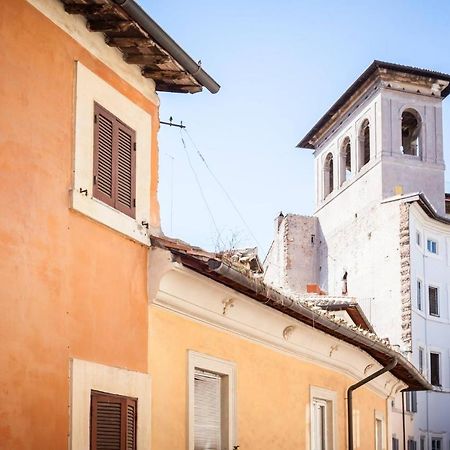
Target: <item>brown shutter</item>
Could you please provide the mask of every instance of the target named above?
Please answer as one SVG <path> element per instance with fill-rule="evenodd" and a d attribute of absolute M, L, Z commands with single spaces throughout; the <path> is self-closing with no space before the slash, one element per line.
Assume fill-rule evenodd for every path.
<path fill-rule="evenodd" d="M 94 103 L 94 166 L 93 193 L 94 197 L 113 207 L 114 205 L 114 141 L 114 131 L 115 119 L 113 115 L 96 103 Z"/>
<path fill-rule="evenodd" d="M 117 120 L 117 163 L 116 202 L 115 207 L 122 212 L 132 217 L 135 217 L 135 161 L 136 157 L 135 144 L 135 132 Z"/>
<path fill-rule="evenodd" d="M 137 400 L 121 396 L 99 392 L 91 391 L 91 450 L 136 450 L 137 409 Z"/>
<path fill-rule="evenodd" d="M 134 218 L 135 214 L 136 168 L 136 139 L 135 132 L 112 114 L 96 103 L 94 103 L 94 188 L 93 193 L 94 197 L 124 213 Z"/>
<path fill-rule="evenodd" d="M 137 404 L 136 400 L 131 399 L 127 399 L 127 420 L 126 443 L 126 450 L 136 450 L 136 439 L 137 417 Z"/>

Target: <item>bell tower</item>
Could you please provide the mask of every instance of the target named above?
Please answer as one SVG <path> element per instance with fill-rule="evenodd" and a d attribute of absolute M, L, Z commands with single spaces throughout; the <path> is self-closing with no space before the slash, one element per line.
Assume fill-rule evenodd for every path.
<path fill-rule="evenodd" d="M 374 61 L 367 69 L 336 102 L 299 143 L 297 147 L 314 149 L 316 180 L 316 212 L 339 208 L 348 207 L 355 213 L 369 202 L 379 202 L 394 196 L 423 192 L 438 213 L 443 215 L 445 202 L 444 187 L 444 170 L 442 128 L 442 101 L 450 92 L 450 76 L 442 73 L 378 61 Z"/>

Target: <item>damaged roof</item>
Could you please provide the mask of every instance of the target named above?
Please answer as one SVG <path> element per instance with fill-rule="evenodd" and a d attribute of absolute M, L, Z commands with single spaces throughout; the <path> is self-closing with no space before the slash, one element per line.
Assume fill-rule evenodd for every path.
<path fill-rule="evenodd" d="M 360 89 L 363 85 L 371 79 L 376 77 L 383 72 L 388 71 L 406 74 L 433 80 L 434 82 L 441 81 L 450 82 L 450 75 L 435 71 L 381 61 L 375 60 L 339 98 L 323 116 L 319 120 L 297 145 L 298 148 L 312 149 L 316 148 L 315 141 L 315 136 L 325 127 L 327 123 L 333 119 L 346 104 Z M 441 92 L 441 98 L 445 98 L 450 92 L 450 84 L 446 85 Z"/>
<path fill-rule="evenodd" d="M 86 20 L 86 26 L 90 32 L 100 32 L 104 34 L 106 44 L 121 51 L 124 59 L 127 63 L 139 66 L 143 77 L 150 78 L 155 81 L 157 91 L 184 93 L 193 93 L 200 92 L 204 86 L 212 93 L 216 93 L 220 88 L 219 84 L 201 68 L 201 64 L 194 61 L 134 0 L 60 0 L 63 4 L 66 12 L 70 14 L 81 14 Z"/>
<path fill-rule="evenodd" d="M 281 312 L 299 321 L 359 348 L 367 353 L 384 366 L 390 363 L 395 357 L 398 361 L 397 365 L 390 371 L 393 375 L 407 384 L 409 390 L 432 390 L 432 386 L 408 360 L 390 346 L 388 340 L 379 338 L 375 333 L 356 326 L 349 325 L 346 320 L 334 317 L 321 307 L 309 305 L 293 298 L 284 295 L 265 284 L 260 276 L 245 270 L 239 265 L 234 265 L 230 262 L 220 258 L 219 254 L 208 252 L 178 240 L 172 240 L 166 237 L 151 236 L 151 245 L 171 252 L 173 260 L 194 271 L 265 305 Z"/>

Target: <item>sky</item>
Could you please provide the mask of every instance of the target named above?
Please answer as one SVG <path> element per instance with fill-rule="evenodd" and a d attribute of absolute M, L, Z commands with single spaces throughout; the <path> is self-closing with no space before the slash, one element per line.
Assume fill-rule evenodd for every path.
<path fill-rule="evenodd" d="M 450 41 L 450 2 L 416 1 L 304 1 L 228 0 L 224 2 L 193 0 L 189 3 L 176 0 L 140 0 L 140 4 L 193 59 L 202 61 L 202 66 L 221 86 L 219 93 L 178 94 L 160 93 L 160 119 L 185 123 L 186 131 L 161 125 L 159 136 L 160 162 L 159 196 L 163 233 L 209 250 L 222 250 L 229 247 L 258 247 L 260 257 L 264 257 L 273 238 L 275 217 L 280 213 L 312 214 L 314 205 L 314 177 L 312 151 L 296 149 L 296 144 L 325 112 L 374 59 L 415 66 L 450 73 L 448 45 Z M 443 103 L 445 160 L 450 161 L 450 98 Z"/>

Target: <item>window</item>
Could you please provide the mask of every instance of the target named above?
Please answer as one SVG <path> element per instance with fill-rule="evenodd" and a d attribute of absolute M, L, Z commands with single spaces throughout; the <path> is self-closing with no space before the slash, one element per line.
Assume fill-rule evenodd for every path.
<path fill-rule="evenodd" d="M 72 359 L 70 365 L 70 416 L 69 448 L 73 450 L 98 450 L 109 448 L 119 450 L 140 450 L 150 448 L 151 440 L 151 400 L 150 375 L 148 374 L 76 359 Z M 111 444 L 110 448 L 102 445 L 106 437 Z M 128 436 L 128 448 L 122 441 Z M 105 420 L 109 422 L 106 430 L 105 426 Z"/>
<path fill-rule="evenodd" d="M 322 388 L 311 386 L 311 401 L 310 405 L 311 409 L 311 450 L 334 450 L 336 446 L 335 437 L 335 417 L 336 393 Z"/>
<path fill-rule="evenodd" d="M 383 450 L 383 422 L 381 419 L 377 418 L 375 420 L 375 449 L 378 450 Z"/>
<path fill-rule="evenodd" d="M 421 246 L 421 236 L 420 232 L 417 231 L 416 234 L 416 242 L 418 246 Z"/>
<path fill-rule="evenodd" d="M 421 126 L 419 116 L 417 112 L 413 110 L 405 110 L 402 114 L 401 124 L 402 142 L 402 152 L 406 155 L 419 156 L 419 138 Z"/>
<path fill-rule="evenodd" d="M 407 412 L 417 412 L 417 393 L 414 391 L 408 391 L 410 392 L 405 392 L 405 408 Z"/>
<path fill-rule="evenodd" d="M 91 391 L 91 450 L 111 449 L 122 450 L 136 450 L 137 410 L 137 399 L 95 391 Z"/>
<path fill-rule="evenodd" d="M 439 253 L 438 252 L 437 242 L 431 239 L 427 239 L 427 248 L 428 252 L 435 254 Z"/>
<path fill-rule="evenodd" d="M 419 347 L 418 354 L 418 366 L 420 373 L 422 373 L 423 375 L 424 369 L 424 352 L 423 348 Z"/>
<path fill-rule="evenodd" d="M 440 355 L 439 353 L 431 352 L 430 355 L 430 380 L 431 384 L 437 386 L 441 386 L 440 375 Z"/>
<path fill-rule="evenodd" d="M 71 208 L 112 229 L 128 237 L 145 245 L 149 245 L 151 209 L 156 199 L 156 192 L 152 178 L 157 149 L 152 143 L 152 125 L 154 121 L 151 114 L 79 62 L 76 62 L 76 70 L 74 158 L 73 185 L 71 191 Z M 100 121 L 95 122 L 95 104 L 101 105 L 104 112 Z M 95 144 L 100 144 L 98 155 L 98 161 L 94 161 L 94 152 Z M 135 143 L 129 141 L 135 138 L 136 149 L 130 156 L 129 149 Z M 117 150 L 117 158 L 113 159 L 112 146 Z M 130 162 L 133 169 L 130 177 Z M 101 171 L 94 174 L 94 170 Z M 134 191 L 130 196 L 130 189 Z"/>
<path fill-rule="evenodd" d="M 417 298 L 417 308 L 420 310 L 422 310 L 422 284 L 421 280 L 417 280 L 417 290 L 416 294 Z"/>
<path fill-rule="evenodd" d="M 360 161 L 359 166 L 360 169 L 370 161 L 370 125 L 368 120 L 366 118 L 362 124 L 360 131 L 359 142 L 359 157 Z"/>
<path fill-rule="evenodd" d="M 136 143 L 135 132 L 116 117 L 101 106 L 95 102 L 94 107 L 94 160 L 93 193 L 94 197 L 130 216 L 135 218 L 135 190 L 136 180 L 135 176 L 136 156 Z"/>
<path fill-rule="evenodd" d="M 425 450 L 425 436 L 421 435 L 420 438 L 420 450 Z"/>
<path fill-rule="evenodd" d="M 399 439 L 395 437 L 392 437 L 392 450 L 399 450 Z"/>
<path fill-rule="evenodd" d="M 442 441 L 442 439 L 440 438 L 432 437 L 431 440 L 431 450 L 443 450 Z"/>
<path fill-rule="evenodd" d="M 429 314 L 435 316 L 439 316 L 439 294 L 438 289 L 437 287 L 429 286 L 428 290 L 429 304 Z"/>
<path fill-rule="evenodd" d="M 351 154 L 351 145 L 349 137 L 346 137 L 343 142 L 341 148 L 341 185 L 347 180 L 348 180 L 352 177 Z"/>
<path fill-rule="evenodd" d="M 334 170 L 333 157 L 332 153 L 328 153 L 328 154 L 325 159 L 324 168 L 324 199 L 333 191 L 334 187 Z"/>
<path fill-rule="evenodd" d="M 235 367 L 232 363 L 190 351 L 189 356 L 189 450 L 227 450 L 236 445 L 235 426 Z"/>
<path fill-rule="evenodd" d="M 417 442 L 413 439 L 408 439 L 407 444 L 407 450 L 417 450 Z"/>

